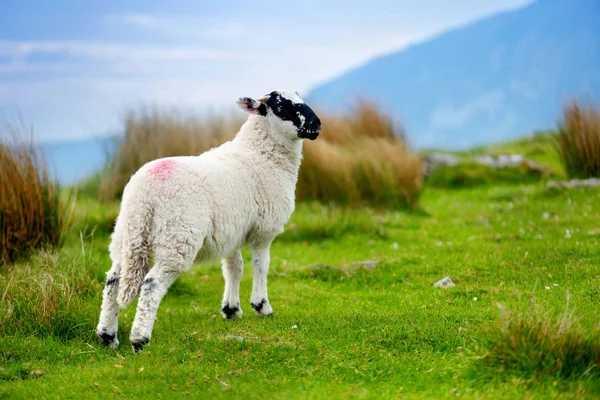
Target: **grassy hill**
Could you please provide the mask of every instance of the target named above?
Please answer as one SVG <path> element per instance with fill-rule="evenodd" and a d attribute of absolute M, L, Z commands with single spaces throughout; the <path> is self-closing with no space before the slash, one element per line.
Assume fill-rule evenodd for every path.
<path fill-rule="evenodd" d="M 163 119 L 145 119 L 129 128 L 134 131 L 109 170 L 81 185 L 76 196 L 48 181 L 35 182 L 37 162 L 26 145 L 17 153 L 3 146 L 3 165 L 12 166 L 13 178 L 1 180 L 0 227 L 18 251 L 22 232 L 39 235 L 19 218 L 39 209 L 43 216 L 60 216 L 59 232 L 68 225 L 67 233 L 56 237 L 65 243 L 61 250 L 47 250 L 50 240 L 23 249 L 34 254 L 23 261 L 0 264 L 0 398 L 104 398 L 115 395 L 130 398 L 377 398 L 596 398 L 600 395 L 600 328 L 597 311 L 600 300 L 600 190 L 546 191 L 545 180 L 566 176 L 550 134 L 538 134 L 521 140 L 454 154 L 464 157 L 518 153 L 542 166 L 544 173 L 530 173 L 519 167 L 497 170 L 470 162 L 421 178 L 421 161 L 405 148 L 376 110 L 348 120 L 332 120 L 333 129 L 314 147 L 306 147 L 297 208 L 285 231 L 272 245 L 269 289 L 274 317 L 258 319 L 243 299 L 244 319 L 224 322 L 219 314 L 223 283 L 219 261 L 199 263 L 172 286 L 159 309 L 152 340 L 141 355 L 134 355 L 127 341 L 136 307 L 125 308 L 120 317 L 119 350 L 106 349 L 95 335 L 105 274 L 109 267 L 108 240 L 119 208 L 118 195 L 127 177 L 147 159 L 161 158 L 171 142 L 180 147 L 185 140 L 207 139 L 195 123 L 170 123 L 167 137 L 151 133 Z M 599 155 L 598 117 L 581 114 L 573 136 L 573 155 Z M 244 252 L 246 267 L 240 296 L 248 300 L 251 285 L 250 253 Z M 411 208 L 397 193 L 404 187 L 416 190 Z M 432 285 L 448 275 L 457 286 L 443 289 Z M 144 142 L 151 151 L 144 160 L 134 160 Z M 583 166 L 598 167 L 597 158 L 580 157 Z M 62 204 L 72 205 L 72 223 L 66 224 L 69 214 Z M 98 196 L 108 181 L 111 196 Z M 18 181 L 24 165 L 33 172 Z M 24 259 L 14 252 L 6 259 Z M 38 194 L 51 193 L 49 202 Z M 143 138 L 159 139 L 160 146 Z"/>
<path fill-rule="evenodd" d="M 598 351 L 598 318 L 600 258 L 600 191 L 547 194 L 540 183 L 521 185 L 495 185 L 459 190 L 425 189 L 421 212 L 353 210 L 310 203 L 300 204 L 284 234 L 273 243 L 269 289 L 275 316 L 259 320 L 247 304 L 242 306 L 246 314 L 241 321 L 223 321 L 218 314 L 223 285 L 218 261 L 196 266 L 172 287 L 160 308 L 151 344 L 140 356 L 133 355 L 127 339 L 135 307 L 123 311 L 119 335 L 121 347 L 115 351 L 103 347 L 93 332 L 99 312 L 104 275 L 109 266 L 107 253 L 108 233 L 118 205 L 98 203 L 90 198 L 79 198 L 74 224 L 61 253 L 41 252 L 31 261 L 14 265 L 0 274 L 0 398 L 104 398 L 110 396 L 142 397 L 275 398 L 447 398 L 459 396 L 483 398 L 591 398 L 600 395 L 598 369 L 581 368 L 581 352 Z M 568 299 L 580 329 L 567 328 L 590 347 L 565 347 L 556 331 L 539 333 L 534 328 L 563 319 Z M 503 319 L 497 303 L 517 314 L 508 337 L 500 331 Z M 247 300 L 252 282 L 249 254 L 243 253 L 247 265 L 240 294 Z M 448 274 L 458 286 L 444 290 L 431 285 Z M 375 267 L 352 264 L 368 260 L 381 262 Z M 539 354 L 548 354 L 554 361 L 548 365 Z M 543 310 L 528 318 L 533 306 Z"/>

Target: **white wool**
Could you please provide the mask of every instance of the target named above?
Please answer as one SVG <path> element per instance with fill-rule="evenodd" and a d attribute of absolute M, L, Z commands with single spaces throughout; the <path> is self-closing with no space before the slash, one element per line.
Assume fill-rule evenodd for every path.
<path fill-rule="evenodd" d="M 281 233 L 295 207 L 295 190 L 301 158 L 302 140 L 298 139 L 296 129 L 289 121 L 282 121 L 271 113 L 266 117 L 251 114 L 233 140 L 195 157 L 175 157 L 156 160 L 145 165 L 132 176 L 124 191 L 120 212 L 111 241 L 110 250 L 113 266 L 108 273 L 99 325 L 97 331 L 107 345 L 114 347 L 118 345 L 116 338 L 118 310 L 132 301 L 141 289 L 140 299 L 130 338 L 136 350 L 140 350 L 150 337 L 158 305 L 170 285 L 179 275 L 190 268 L 195 259 L 204 260 L 222 258 L 226 286 L 221 310 L 224 317 L 230 318 L 242 315 L 239 299 L 239 287 L 243 266 L 240 250 L 246 244 L 253 250 L 254 279 L 251 302 L 256 314 L 267 315 L 273 313 L 268 301 L 266 280 L 269 264 L 269 247 L 274 238 Z M 292 92 L 283 92 L 287 98 L 301 100 Z M 154 254 L 154 266 L 148 271 L 150 254 Z"/>

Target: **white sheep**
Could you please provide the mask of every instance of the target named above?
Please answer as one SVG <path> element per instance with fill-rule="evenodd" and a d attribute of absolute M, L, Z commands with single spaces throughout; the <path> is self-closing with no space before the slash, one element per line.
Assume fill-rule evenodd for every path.
<path fill-rule="evenodd" d="M 247 245 L 251 248 L 254 271 L 253 287 L 250 302 L 257 315 L 269 315 L 273 312 L 267 296 L 267 276 L 270 260 L 270 245 L 274 238 L 281 233 L 295 207 L 295 190 L 302 153 L 302 138 L 316 139 L 321 130 L 320 121 L 311 108 L 302 101 L 296 92 L 275 91 L 260 99 L 242 98 L 236 103 L 250 115 L 233 140 L 198 156 L 164 158 L 147 163 L 132 176 L 124 191 L 120 211 L 109 248 L 112 266 L 107 275 L 97 333 L 106 345 L 114 348 L 118 347 L 117 333 L 119 309 L 129 304 L 140 293 L 137 309 L 130 336 L 134 351 L 139 352 L 149 342 L 159 303 L 171 285 L 181 273 L 189 270 L 196 258 L 203 260 L 221 258 L 225 289 L 220 313 L 228 319 L 242 316 L 238 292 L 243 270 L 241 247 Z M 153 255 L 154 266 L 149 270 L 149 258 Z"/>

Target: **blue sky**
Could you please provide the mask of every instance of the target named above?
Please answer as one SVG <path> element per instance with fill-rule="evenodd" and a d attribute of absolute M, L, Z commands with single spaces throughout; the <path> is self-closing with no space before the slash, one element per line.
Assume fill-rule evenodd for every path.
<path fill-rule="evenodd" d="M 457 0 L 450 2 L 442 0 L 298 1 L 174 1 L 140 0 L 94 2 L 90 1 L 4 0 L 0 4 L 0 123 L 21 119 L 32 126 L 39 141 L 49 141 L 106 135 L 118 129 L 120 120 L 126 109 L 144 104 L 154 104 L 196 112 L 230 108 L 239 96 L 258 96 L 276 88 L 293 88 L 305 93 L 312 85 L 330 78 L 377 55 L 399 49 L 451 28 L 499 11 L 523 6 L 531 0 Z"/>

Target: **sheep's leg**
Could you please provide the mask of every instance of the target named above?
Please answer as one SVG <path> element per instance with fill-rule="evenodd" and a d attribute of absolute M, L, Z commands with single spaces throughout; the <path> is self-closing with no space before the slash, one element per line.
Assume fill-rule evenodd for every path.
<path fill-rule="evenodd" d="M 221 307 L 221 313 L 224 319 L 229 319 L 240 318 L 243 313 L 241 309 L 239 295 L 240 283 L 243 273 L 243 261 L 241 252 L 239 249 L 235 254 L 222 260 L 222 269 L 225 282 L 225 287 L 223 299 Z"/>
<path fill-rule="evenodd" d="M 104 345 L 108 346 L 115 349 L 119 343 L 117 338 L 118 320 L 119 307 L 117 303 L 117 298 L 119 283 L 120 265 L 117 263 L 113 263 L 112 267 L 107 273 L 107 280 L 106 280 L 103 292 L 103 298 L 98 326 L 96 331 L 98 336 L 103 340 Z"/>
<path fill-rule="evenodd" d="M 270 261 L 270 245 L 267 246 L 253 249 L 252 253 L 253 257 L 253 265 L 254 271 L 253 286 L 251 298 L 251 305 L 257 315 L 262 316 L 271 315 L 273 312 L 268 300 L 267 287 L 267 277 Z"/>
<path fill-rule="evenodd" d="M 148 273 L 145 278 L 142 285 L 139 299 L 130 337 L 133 348 L 136 353 L 142 351 L 145 345 L 149 342 L 159 305 L 167 290 L 180 274 L 180 270 L 162 268 L 160 265 L 155 265 Z"/>

